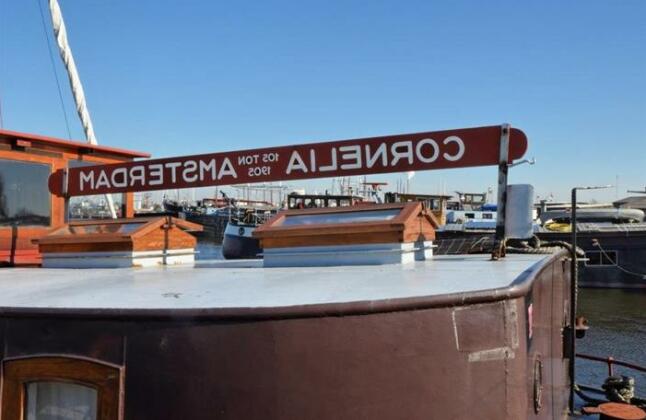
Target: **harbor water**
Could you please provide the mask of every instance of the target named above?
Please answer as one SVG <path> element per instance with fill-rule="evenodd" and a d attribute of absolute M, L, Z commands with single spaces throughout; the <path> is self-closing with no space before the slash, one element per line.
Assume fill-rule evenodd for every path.
<path fill-rule="evenodd" d="M 587 318 L 590 328 L 583 339 L 577 340 L 577 353 L 581 353 L 605 357 L 610 355 L 616 359 L 639 365 L 646 366 L 646 290 L 592 289 L 580 289 L 578 302 L 579 306 L 578 313 Z M 608 375 L 607 366 L 603 363 L 584 360 L 578 360 L 576 367 L 577 382 L 588 385 L 600 386 Z M 636 394 L 641 397 L 646 396 L 646 374 L 620 367 L 615 367 L 614 375 L 621 374 L 634 377 L 636 381 Z"/>
<path fill-rule="evenodd" d="M 578 301 L 579 308 L 578 313 L 587 318 L 590 328 L 583 339 L 577 340 L 577 353 L 581 353 L 603 357 L 610 356 L 633 364 L 646 365 L 646 291 L 633 291 L 610 289 L 580 289 Z M 576 367 L 577 382 L 582 384 L 599 387 L 607 376 L 607 366 L 603 363 L 578 359 Z M 222 259 L 221 245 L 207 242 L 200 242 L 198 246 L 198 259 Z M 616 366 L 614 373 L 628 375 L 634 377 L 636 381 L 636 392 L 639 396 L 646 397 L 646 374 L 633 371 Z"/>

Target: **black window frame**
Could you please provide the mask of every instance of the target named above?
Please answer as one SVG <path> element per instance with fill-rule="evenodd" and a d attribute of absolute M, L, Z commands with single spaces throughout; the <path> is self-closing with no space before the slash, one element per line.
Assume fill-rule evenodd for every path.
<path fill-rule="evenodd" d="M 3 157 L 0 157 L 0 164 L 6 162 L 10 164 L 14 164 L 36 166 L 47 168 L 47 176 L 45 179 L 43 184 L 47 195 L 47 213 L 46 222 L 38 223 L 30 222 L 26 223 L 19 221 L 14 217 L 14 221 L 10 222 L 9 221 L 5 222 L 0 215 L 0 228 L 5 228 L 13 226 L 30 227 L 51 227 L 53 223 L 53 208 L 52 195 L 49 191 L 48 182 L 49 177 L 52 173 L 52 163 L 27 160 L 15 159 Z M 0 183 L 0 200 L 2 200 L 2 186 Z"/>
<path fill-rule="evenodd" d="M 82 217 L 72 217 L 73 203 L 76 200 L 90 200 L 105 196 L 105 194 L 93 194 L 95 195 L 83 196 L 74 196 L 69 198 L 65 212 L 65 219 L 66 223 L 72 221 L 95 220 L 104 220 L 111 219 L 110 215 L 103 217 L 90 217 L 86 218 Z M 113 199 L 115 202 L 115 208 L 122 213 L 120 217 L 126 217 L 126 206 L 127 198 L 126 193 L 115 193 L 109 195 L 113 196 Z M 106 163 L 75 159 L 71 159 L 67 161 L 67 168 L 73 168 L 91 166 L 102 165 Z M 116 202 L 118 200 L 114 200 L 115 197 L 120 197 L 121 201 L 118 205 Z"/>
<path fill-rule="evenodd" d="M 595 250 L 591 250 L 585 252 L 586 261 L 584 262 L 586 267 L 614 267 L 618 265 L 619 253 L 617 250 L 600 251 Z"/>

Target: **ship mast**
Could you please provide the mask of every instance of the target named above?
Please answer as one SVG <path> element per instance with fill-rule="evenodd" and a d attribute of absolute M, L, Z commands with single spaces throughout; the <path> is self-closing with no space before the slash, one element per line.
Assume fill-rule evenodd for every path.
<path fill-rule="evenodd" d="M 49 6 L 53 29 L 61 58 L 66 68 L 78 115 L 84 130 L 85 136 L 88 143 L 94 145 L 98 144 L 87 105 L 83 88 L 68 40 L 67 33 L 61 10 L 57 0 L 49 0 Z M 105 195 L 112 219 L 117 217 L 113 200 L 110 194 Z"/>

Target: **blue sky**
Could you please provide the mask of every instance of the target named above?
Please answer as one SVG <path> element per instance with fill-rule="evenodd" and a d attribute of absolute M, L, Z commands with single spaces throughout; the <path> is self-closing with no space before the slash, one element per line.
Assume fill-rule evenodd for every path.
<path fill-rule="evenodd" d="M 533 183 L 539 195 L 566 199 L 573 185 L 614 184 L 619 176 L 619 197 L 646 184 L 646 2 L 638 0 L 512 2 L 348 1 L 291 2 L 141 1 L 59 0 L 100 143 L 150 152 L 157 157 L 452 128 L 509 123 L 524 130 L 530 139 L 528 156 L 537 158 L 537 165 L 513 168 L 510 182 Z M 0 0 L 0 98 L 5 128 L 68 137 L 36 0 L 24 1 Z M 412 182 L 412 189 L 419 192 L 463 190 L 483 191 L 497 182 L 495 167 L 418 173 Z M 73 138 L 83 138 L 60 60 L 55 50 L 55 59 Z M 586 194 L 586 198 L 615 199 L 614 190 Z M 372 177 L 390 181 L 394 187 L 397 175 Z M 327 187 L 329 182 L 317 181 L 306 185 Z"/>

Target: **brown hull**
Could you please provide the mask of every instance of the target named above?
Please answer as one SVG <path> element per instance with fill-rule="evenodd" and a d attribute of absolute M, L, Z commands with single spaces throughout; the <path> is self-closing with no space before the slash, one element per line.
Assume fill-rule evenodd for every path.
<path fill-rule="evenodd" d="M 548 259 L 507 288 L 466 294 L 352 304 L 263 309 L 164 312 L 56 311 L 20 309 L 3 310 L 0 328 L 2 360 L 47 354 L 88 358 L 122 367 L 124 396 L 123 407 L 124 419 L 472 419 L 563 418 L 566 409 L 568 382 L 561 330 L 567 321 L 569 269 L 563 253 Z M 539 414 L 535 414 L 535 367 L 542 362 L 542 389 Z M 532 334 L 529 338 L 528 305 L 532 305 Z"/>

